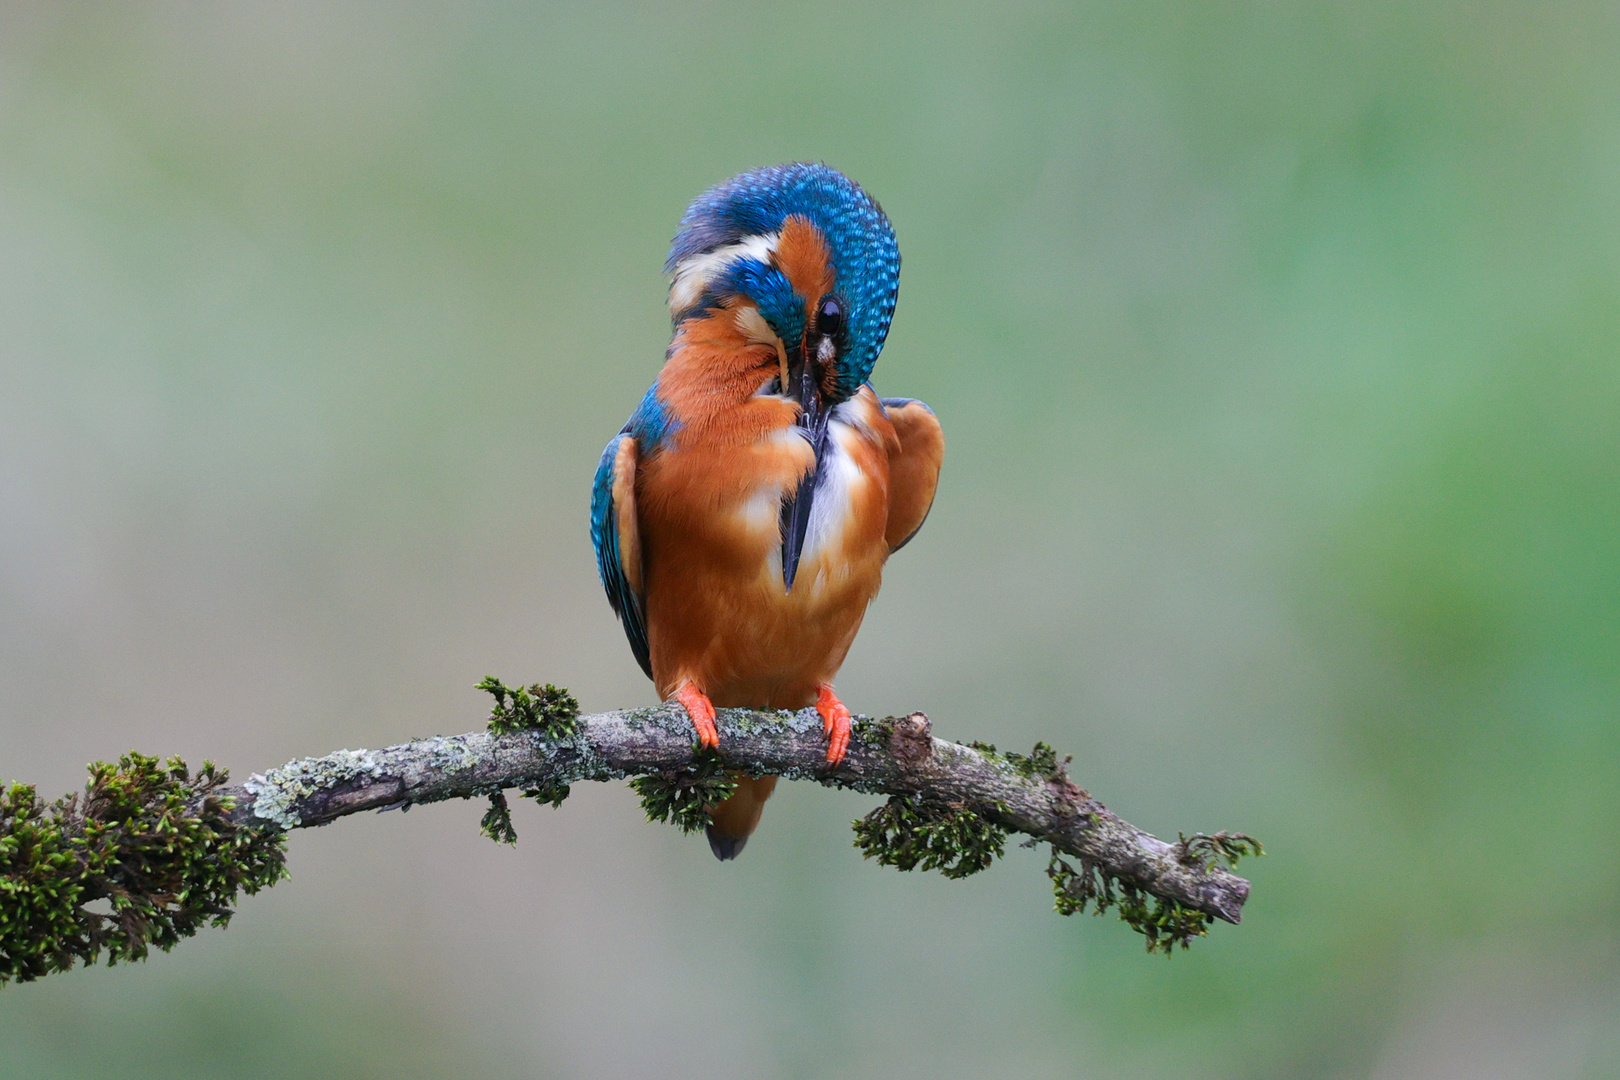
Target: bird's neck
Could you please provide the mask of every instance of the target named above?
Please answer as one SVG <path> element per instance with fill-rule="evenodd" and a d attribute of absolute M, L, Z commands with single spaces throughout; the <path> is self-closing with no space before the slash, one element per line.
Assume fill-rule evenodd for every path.
<path fill-rule="evenodd" d="M 735 310 L 723 309 L 683 322 L 676 333 L 658 380 L 658 394 L 683 430 L 706 441 L 749 442 L 772 429 L 790 424 L 797 418 L 797 406 L 783 398 L 759 395 L 759 389 L 780 371 L 776 346 L 758 340 L 745 331 L 746 320 L 738 320 Z"/>

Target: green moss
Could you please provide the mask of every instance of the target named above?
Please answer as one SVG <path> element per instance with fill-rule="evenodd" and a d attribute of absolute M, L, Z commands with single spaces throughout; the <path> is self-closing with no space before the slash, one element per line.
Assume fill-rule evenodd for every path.
<path fill-rule="evenodd" d="M 501 735 L 529 731 L 553 739 L 567 738 L 577 732 L 578 702 L 567 690 L 548 683 L 514 688 L 508 687 L 494 676 L 486 676 L 476 687 L 492 695 L 494 702 L 487 726 L 491 733 Z M 489 796 L 489 807 L 480 821 L 480 832 L 498 842 L 515 845 L 517 834 L 511 818 L 510 807 L 504 792 L 498 791 Z M 524 796 L 557 807 L 571 794 L 569 784 L 531 786 L 522 790 Z"/>
<path fill-rule="evenodd" d="M 1170 955 L 1176 945 L 1187 948 L 1192 938 L 1205 935 L 1212 917 L 1174 901 L 1154 897 L 1155 905 L 1150 909 L 1147 896 L 1133 883 L 1115 878 L 1088 859 L 1082 858 L 1078 869 L 1060 857 L 1054 848 L 1047 870 L 1054 885 L 1055 909 L 1066 916 L 1085 911 L 1089 904 L 1095 916 L 1117 907 L 1120 919 L 1145 936 L 1147 951 Z"/>
<path fill-rule="evenodd" d="M 1072 758 L 1067 755 L 1060 763 L 1052 746 L 1042 742 L 1037 742 L 1029 756 L 1008 751 L 1004 756 L 1008 764 L 1026 778 L 1052 780 L 1066 777 L 1066 766 Z"/>
<path fill-rule="evenodd" d="M 1004 852 L 1005 830 L 965 805 L 957 803 L 943 805 L 926 803 L 915 796 L 895 796 L 853 824 L 855 835 L 854 845 L 862 851 L 863 856 L 902 870 L 938 870 L 948 878 L 962 878 L 985 869 Z"/>
<path fill-rule="evenodd" d="M 1066 755 L 1060 763 L 1054 749 L 1044 742 L 1037 742 L 1028 756 L 1012 751 L 1002 752 L 993 743 L 974 741 L 964 744 L 994 762 L 1006 765 L 1025 778 L 1052 780 L 1067 777 L 1066 766 L 1073 758 Z"/>
<path fill-rule="evenodd" d="M 510 806 L 504 791 L 495 791 L 489 795 L 489 806 L 480 822 L 480 832 L 498 843 L 515 844 L 518 836 L 511 818 Z M 554 808 L 559 807 L 571 792 L 570 786 L 565 784 L 535 786 L 522 789 L 522 795 L 542 803 L 548 803 Z"/>
<path fill-rule="evenodd" d="M 130 753 L 115 766 L 97 761 L 84 791 L 44 804 L 30 785 L 14 784 L 0 794 L 0 982 L 31 980 L 106 956 L 109 964 L 145 958 L 152 946 L 166 951 L 205 925 L 226 926 L 238 892 L 253 894 L 285 877 L 283 834 L 278 828 L 240 826 L 229 818 L 234 801 L 217 793 L 227 775 L 207 762 L 194 778 L 177 757 L 160 766 L 158 759 Z M 107 913 L 88 910 L 87 905 L 105 899 Z"/>
<path fill-rule="evenodd" d="M 708 810 L 728 797 L 736 788 L 735 776 L 726 771 L 714 751 L 703 751 L 696 758 L 693 766 L 673 771 L 635 778 L 628 783 L 639 797 L 649 820 L 673 823 L 684 832 L 695 832 L 708 824 Z"/>
<path fill-rule="evenodd" d="M 1055 909 L 1066 917 L 1090 907 L 1096 916 L 1116 907 L 1122 920 L 1145 936 L 1147 951 L 1170 955 L 1177 945 L 1186 950 L 1193 938 L 1205 936 L 1214 917 L 1171 899 L 1150 896 L 1133 883 L 1111 876 L 1089 859 L 1081 858 L 1078 869 L 1060 857 L 1054 847 L 1047 871 L 1054 885 Z M 1208 872 L 1220 862 L 1235 864 L 1241 857 L 1263 855 L 1261 843 L 1246 835 L 1221 832 L 1211 835 L 1182 836 L 1176 848 L 1178 861 Z"/>
<path fill-rule="evenodd" d="M 1264 848 L 1258 840 L 1245 834 L 1221 831 L 1211 835 L 1195 834 L 1191 837 L 1178 833 L 1179 841 L 1175 847 L 1177 860 L 1187 866 L 1200 866 L 1206 873 L 1223 861 L 1228 866 L 1235 866 L 1243 857 L 1259 857 L 1264 855 Z"/>
<path fill-rule="evenodd" d="M 571 787 L 567 784 L 555 784 L 553 785 L 541 785 L 522 789 L 522 795 L 541 803 L 548 804 L 554 808 L 559 807 L 571 793 Z"/>
<path fill-rule="evenodd" d="M 489 796 L 489 808 L 482 817 L 480 824 L 480 831 L 494 841 L 511 845 L 516 844 L 517 834 L 510 817 L 510 807 L 503 791 L 497 791 Z"/>
<path fill-rule="evenodd" d="M 486 676 L 476 687 L 492 695 L 494 702 L 488 723 L 488 730 L 496 734 L 508 734 L 523 731 L 535 731 L 548 738 L 564 738 L 575 733 L 579 708 L 577 700 L 565 689 L 548 684 L 535 684 L 529 687 L 509 688 L 492 676 Z"/>

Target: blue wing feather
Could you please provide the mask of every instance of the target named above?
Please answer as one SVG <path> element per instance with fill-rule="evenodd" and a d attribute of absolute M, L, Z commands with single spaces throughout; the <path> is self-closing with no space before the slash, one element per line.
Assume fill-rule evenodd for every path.
<path fill-rule="evenodd" d="M 614 496 L 615 465 L 623 440 L 631 439 L 639 459 L 665 448 L 680 427 L 658 395 L 658 385 L 655 381 L 619 434 L 608 444 L 600 461 L 593 485 L 591 516 L 591 535 L 597 558 L 599 574 L 611 606 L 620 619 L 633 652 L 643 671 L 651 678 L 650 652 L 643 597 L 634 590 L 625 572 L 623 541 L 618 532 L 618 511 Z"/>
<path fill-rule="evenodd" d="M 632 650 L 643 671 L 651 678 L 650 653 L 641 597 L 634 592 L 624 571 L 617 523 L 618 517 L 613 493 L 615 464 L 622 440 L 635 438 L 629 424 L 608 444 L 600 460 L 593 484 L 591 507 L 591 536 L 601 580 L 611 606 L 620 619 Z"/>

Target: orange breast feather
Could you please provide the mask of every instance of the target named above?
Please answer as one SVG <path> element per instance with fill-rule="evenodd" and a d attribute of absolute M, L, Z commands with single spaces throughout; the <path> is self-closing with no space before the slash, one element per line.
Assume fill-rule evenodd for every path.
<path fill-rule="evenodd" d="M 819 685 L 832 681 L 879 586 L 888 544 L 890 458 L 900 447 L 892 426 L 869 388 L 834 409 L 805 547 L 792 591 L 783 587 L 781 559 L 780 509 L 784 492 L 791 491 L 815 464 L 810 446 L 796 427 L 797 406 L 773 395 L 752 397 L 730 410 L 724 423 L 685 420 L 668 448 L 643 458 L 637 488 L 643 579 L 653 676 L 662 697 L 689 679 L 719 706 L 799 708 L 815 702 Z M 672 393 L 669 405 L 679 418 L 683 403 Z"/>

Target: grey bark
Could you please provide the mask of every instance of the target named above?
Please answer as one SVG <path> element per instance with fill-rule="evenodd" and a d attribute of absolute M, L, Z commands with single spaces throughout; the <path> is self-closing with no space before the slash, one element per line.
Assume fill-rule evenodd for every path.
<path fill-rule="evenodd" d="M 1236 924 L 1249 891 L 1248 881 L 1130 825 L 1065 777 L 1026 776 L 1002 761 L 971 748 L 932 737 L 928 720 L 920 713 L 878 722 L 858 718 L 846 759 L 834 770 L 827 767 L 821 720 L 811 708 L 796 713 L 719 709 L 720 755 L 727 768 L 754 775 L 776 775 L 884 795 L 918 795 L 931 802 L 966 805 L 1010 831 L 1025 834 L 1154 894 Z M 584 780 L 609 780 L 676 770 L 694 763 L 693 727 L 680 705 L 579 716 L 573 734 L 555 739 L 531 732 L 500 735 L 483 732 L 425 739 L 376 750 L 340 751 L 321 758 L 298 759 L 224 792 L 236 797 L 238 821 L 287 829 L 322 825 L 356 812 L 490 794 L 506 788 L 556 787 Z"/>

